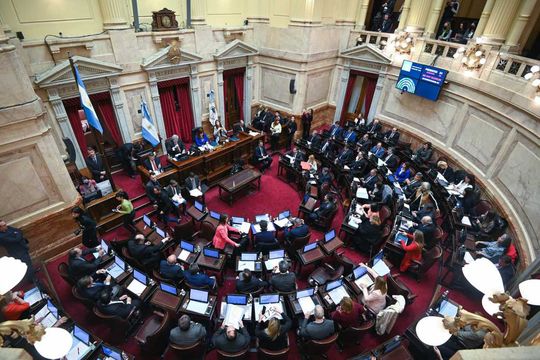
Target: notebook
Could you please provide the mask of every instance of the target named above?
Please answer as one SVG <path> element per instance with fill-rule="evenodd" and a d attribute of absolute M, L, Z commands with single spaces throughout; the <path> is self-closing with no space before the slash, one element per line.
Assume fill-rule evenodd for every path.
<path fill-rule="evenodd" d="M 197 198 L 195 197 L 199 197 L 203 195 L 201 191 L 199 189 L 195 188 L 195 189 L 189 191 L 190 195 L 191 196 Z"/>
<path fill-rule="evenodd" d="M 236 329 L 239 329 L 239 322 L 243 319 L 246 308 L 245 310 L 245 305 L 244 305 L 227 304 L 225 312 L 225 315 L 223 323 L 228 326 L 231 326 Z"/>

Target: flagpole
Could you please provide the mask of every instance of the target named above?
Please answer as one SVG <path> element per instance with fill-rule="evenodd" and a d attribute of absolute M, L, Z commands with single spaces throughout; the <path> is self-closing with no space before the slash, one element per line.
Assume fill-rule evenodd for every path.
<path fill-rule="evenodd" d="M 113 192 L 117 190 L 113 179 L 108 160 L 107 158 L 99 136 L 93 126 L 89 126 L 91 131 L 94 136 L 98 152 L 101 154 L 106 173 L 111 185 Z M 68 54 L 69 61 L 71 70 L 73 75 L 76 86 L 77 91 L 81 97 L 79 90 L 79 86 L 75 72 L 74 62 L 71 55 Z M 84 137 L 84 132 L 83 135 Z"/>

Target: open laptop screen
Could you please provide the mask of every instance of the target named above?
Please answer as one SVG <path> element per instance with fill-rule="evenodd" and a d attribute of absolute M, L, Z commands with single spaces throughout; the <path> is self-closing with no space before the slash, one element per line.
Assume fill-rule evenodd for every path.
<path fill-rule="evenodd" d="M 190 292 L 190 300 L 192 300 L 206 303 L 208 302 L 208 298 L 209 292 L 207 291 L 199 290 L 195 289 L 191 289 Z"/>
<path fill-rule="evenodd" d="M 240 217 L 232 217 L 232 223 L 235 224 L 242 224 L 244 222 L 244 218 Z"/>
<path fill-rule="evenodd" d="M 178 292 L 176 288 L 176 287 L 166 283 L 160 283 L 160 289 L 163 291 L 176 296 L 177 294 L 178 296 Z"/>
<path fill-rule="evenodd" d="M 325 242 L 329 242 L 330 241 L 336 237 L 336 234 L 334 229 L 331 230 L 325 234 L 325 239 L 324 237 Z"/>
<path fill-rule="evenodd" d="M 297 299 L 300 298 L 304 297 L 311 296 L 314 294 L 314 288 L 307 288 L 309 289 L 302 290 L 297 292 Z"/>
<path fill-rule="evenodd" d="M 241 256 L 241 260 L 244 261 L 256 261 L 257 259 L 258 254 L 256 253 L 242 253 Z"/>
<path fill-rule="evenodd" d="M 273 259 L 282 258 L 285 256 L 285 251 L 282 249 L 278 250 L 270 251 L 269 254 L 269 259 Z"/>
<path fill-rule="evenodd" d="M 365 275 L 367 273 L 367 269 L 361 265 L 353 270 L 353 274 L 355 279 L 358 279 Z"/>
<path fill-rule="evenodd" d="M 265 294 L 260 296 L 260 304 L 266 304 L 279 303 L 280 299 L 279 298 L 279 294 Z"/>
<path fill-rule="evenodd" d="M 181 249 L 191 252 L 194 252 L 194 245 L 190 243 L 183 241 L 181 241 L 180 245 Z"/>
<path fill-rule="evenodd" d="M 256 215 L 255 218 L 256 223 L 258 223 L 262 221 L 263 220 L 265 220 L 269 222 L 270 220 L 268 214 L 263 214 L 261 215 Z"/>
<path fill-rule="evenodd" d="M 106 243 L 104 239 L 101 239 L 101 247 L 106 254 L 110 253 L 109 252 L 109 247 L 107 243 Z"/>
<path fill-rule="evenodd" d="M 226 302 L 228 304 L 242 305 L 246 305 L 247 303 L 247 296 L 245 295 L 227 295 Z"/>
<path fill-rule="evenodd" d="M 80 328 L 76 325 L 74 325 L 73 334 L 74 336 L 82 342 L 88 345 L 90 344 L 90 335 L 85 331 Z"/>
<path fill-rule="evenodd" d="M 126 269 L 124 260 L 117 256 L 115 256 L 115 261 L 114 259 L 115 264 L 121 268 L 121 269 L 125 271 L 125 269 Z"/>
<path fill-rule="evenodd" d="M 151 227 L 152 227 L 153 224 L 151 219 L 146 215 L 143 215 L 143 221 L 146 226 Z"/>
<path fill-rule="evenodd" d="M 216 212 L 212 211 L 210 211 L 210 216 L 215 219 L 218 220 L 220 219 L 220 214 Z"/>
<path fill-rule="evenodd" d="M 333 281 L 327 284 L 326 287 L 326 291 L 330 291 L 343 285 L 343 283 L 342 279 L 338 279 L 338 280 Z"/>
<path fill-rule="evenodd" d="M 146 275 L 139 271 L 135 269 L 134 268 L 133 274 L 134 278 L 140 282 L 146 285 L 147 283 L 147 279 Z"/>
<path fill-rule="evenodd" d="M 318 244 L 315 242 L 310 244 L 309 244 L 305 246 L 304 245 L 303 251 L 304 253 L 315 249 L 316 248 Z"/>
<path fill-rule="evenodd" d="M 290 217 L 290 212 L 291 211 L 287 210 L 283 212 L 278 215 L 278 219 L 280 220 Z"/>
<path fill-rule="evenodd" d="M 203 204 L 197 201 L 195 201 L 194 204 L 195 207 L 198 211 L 203 212 L 204 208 Z"/>
<path fill-rule="evenodd" d="M 219 251 L 217 250 L 205 248 L 204 247 L 203 252 L 204 256 L 206 256 L 214 258 L 219 258 Z"/>

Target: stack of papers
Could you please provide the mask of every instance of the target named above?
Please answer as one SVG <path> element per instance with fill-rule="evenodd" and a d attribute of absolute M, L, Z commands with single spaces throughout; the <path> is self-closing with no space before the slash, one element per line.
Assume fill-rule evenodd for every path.
<path fill-rule="evenodd" d="M 240 231 L 240 232 L 245 234 L 249 233 L 250 227 L 251 224 L 247 222 L 243 222 L 242 224 L 233 224 L 233 227 Z"/>
<path fill-rule="evenodd" d="M 277 258 L 275 259 L 270 259 L 265 261 L 265 265 L 266 269 L 270 271 L 275 267 L 279 266 L 279 262 L 283 260 L 283 258 Z"/>
<path fill-rule="evenodd" d="M 143 293 L 146 288 L 146 285 L 142 284 L 142 283 L 135 279 L 134 278 L 127 288 L 127 290 L 128 290 L 138 296 L 139 296 Z"/>
<path fill-rule="evenodd" d="M 360 179 L 356 177 L 354 177 L 353 180 L 354 182 L 358 182 L 359 184 L 360 180 Z"/>
<path fill-rule="evenodd" d="M 190 255 L 191 253 L 188 251 L 184 249 L 180 253 L 177 258 L 182 261 L 186 261 Z"/>
<path fill-rule="evenodd" d="M 344 170 L 350 170 L 350 167 L 348 165 L 344 165 Z"/>
<path fill-rule="evenodd" d="M 311 297 L 307 296 L 305 297 L 299 298 L 298 301 L 304 314 L 306 314 L 310 313 L 314 310 L 315 306 L 315 305 Z"/>
<path fill-rule="evenodd" d="M 470 220 L 468 216 L 463 216 L 461 220 L 461 223 L 467 226 L 471 226 L 471 224 Z"/>
<path fill-rule="evenodd" d="M 367 287 L 371 286 L 374 283 L 369 274 L 364 274 L 363 276 L 358 279 L 355 280 L 355 284 L 359 287 L 361 287 L 361 284 L 365 285 Z"/>
<path fill-rule="evenodd" d="M 366 188 L 360 187 L 357 188 L 356 197 L 358 198 L 365 199 L 369 199 L 369 196 Z"/>
<path fill-rule="evenodd" d="M 281 228 L 288 227 L 292 225 L 288 218 L 284 218 L 284 219 L 274 221 L 274 224 L 279 227 Z"/>
<path fill-rule="evenodd" d="M 196 313 L 203 314 L 205 313 L 208 307 L 208 303 L 198 302 L 200 301 L 194 301 L 190 300 L 186 308 L 188 310 Z"/>
<path fill-rule="evenodd" d="M 258 134 L 260 133 L 256 132 L 250 130 L 249 133 L 250 136 L 255 136 L 260 135 Z"/>
<path fill-rule="evenodd" d="M 202 196 L 202 192 L 198 189 L 192 189 L 194 190 L 190 190 L 190 196 L 194 197 L 198 197 Z"/>
<path fill-rule="evenodd" d="M 269 221 L 267 231 L 276 231 L 276 230 L 273 223 Z M 261 230 L 260 225 L 258 224 L 253 224 L 253 228 L 255 233 L 259 233 Z"/>
<path fill-rule="evenodd" d="M 379 276 L 384 276 L 391 272 L 390 271 L 390 270 L 386 264 L 383 260 L 381 260 L 376 263 L 375 264 L 372 268 Z"/>
<path fill-rule="evenodd" d="M 239 329 L 239 323 L 242 319 L 244 315 L 245 308 L 246 307 L 233 304 L 227 304 L 226 308 L 226 312 L 224 320 L 225 325 L 234 327 L 235 329 Z"/>
<path fill-rule="evenodd" d="M 380 166 L 385 166 L 386 164 L 383 160 L 379 159 L 377 161 L 377 165 Z"/>
<path fill-rule="evenodd" d="M 332 300 L 335 305 L 339 304 L 343 298 L 344 297 L 349 296 L 349 295 L 343 286 L 341 286 L 339 287 L 334 289 L 329 292 L 328 294 Z"/>
<path fill-rule="evenodd" d="M 285 155 L 289 160 L 292 165 L 294 162 L 294 157 L 293 157 L 289 155 Z"/>
<path fill-rule="evenodd" d="M 241 270 L 248 268 L 250 271 L 254 271 L 255 269 L 255 262 L 253 261 L 245 261 L 239 260 L 238 265 L 238 269 Z"/>
<path fill-rule="evenodd" d="M 359 225 L 362 221 L 361 219 L 353 216 L 350 216 L 349 218 L 348 225 L 356 229 L 360 226 Z"/>

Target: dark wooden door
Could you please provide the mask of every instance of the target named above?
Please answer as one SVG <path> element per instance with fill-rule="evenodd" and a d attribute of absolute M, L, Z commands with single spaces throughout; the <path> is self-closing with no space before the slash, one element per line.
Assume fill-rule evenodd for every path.
<path fill-rule="evenodd" d="M 225 125 L 226 129 L 231 129 L 232 125 L 240 120 L 240 105 L 238 99 L 234 81 L 234 76 L 230 76 L 225 80 L 226 88 L 225 110 L 227 114 L 227 120 Z"/>

